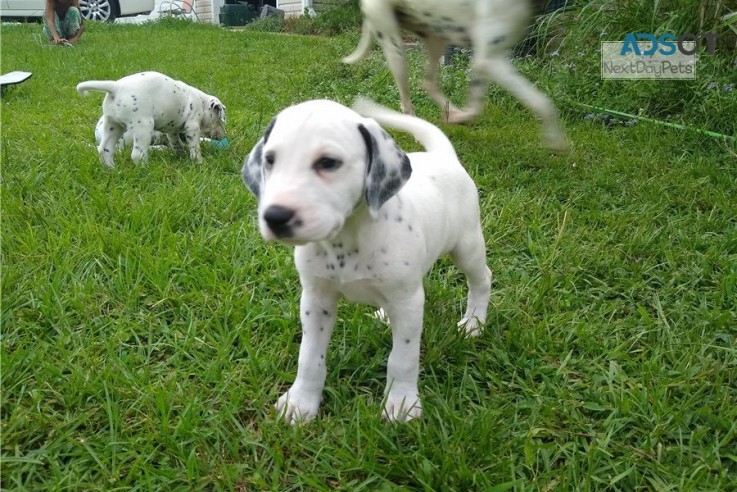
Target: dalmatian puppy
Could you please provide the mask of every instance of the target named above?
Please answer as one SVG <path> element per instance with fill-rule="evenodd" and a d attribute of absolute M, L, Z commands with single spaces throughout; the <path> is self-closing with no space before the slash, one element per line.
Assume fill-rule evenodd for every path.
<path fill-rule="evenodd" d="M 152 135 L 149 149 L 168 145 L 167 135 L 159 131 L 154 130 Z M 104 116 L 101 116 L 97 121 L 94 132 L 96 144 L 98 145 L 102 142 L 103 136 L 104 120 Z M 131 147 L 133 144 L 133 137 L 132 130 L 127 130 L 118 142 L 116 148 L 122 148 L 126 145 Z M 179 136 L 179 145 L 185 145 L 184 138 L 184 134 L 180 133 Z"/>
<path fill-rule="evenodd" d="M 294 257 L 302 288 L 300 307 L 302 334 L 296 379 L 275 405 L 281 417 L 291 424 L 317 416 L 326 376 L 326 353 L 335 322 L 339 297 L 380 307 L 391 325 L 393 346 L 389 356 L 383 416 L 392 421 L 406 421 L 421 416 L 422 407 L 418 389 L 419 362 L 424 302 L 423 277 L 439 257 L 448 253 L 466 277 L 469 290 L 466 311 L 458 325 L 468 336 L 478 335 L 486 318 L 491 286 L 491 272 L 487 266 L 477 189 L 460 163 L 448 138 L 436 127 L 422 119 L 391 111 L 366 100 L 357 100 L 353 110 L 330 100 L 313 100 L 290 107 L 277 114 L 245 160 L 241 177 L 258 199 L 258 221 L 261 237 L 295 246 Z M 411 133 L 427 151 L 406 154 L 382 128 L 379 123 Z"/>
<path fill-rule="evenodd" d="M 155 130 L 166 134 L 170 145 L 175 148 L 180 144 L 180 133 L 184 134 L 191 160 L 201 164 L 200 136 L 204 134 L 220 140 L 225 136 L 225 107 L 219 99 L 184 83 L 157 72 L 140 72 L 115 81 L 86 81 L 77 85 L 78 92 L 85 96 L 90 91 L 99 91 L 107 93 L 103 101 L 101 140 L 98 146 L 98 153 L 103 164 L 109 167 L 115 166 L 113 156 L 116 145 L 125 134 L 130 136 L 133 145 L 132 158 L 134 162 L 146 162 L 148 153 Z"/>
<path fill-rule="evenodd" d="M 558 120 L 557 110 L 550 100 L 516 70 L 508 57 L 508 52 L 523 36 L 530 22 L 533 11 L 532 0 L 361 0 L 361 8 L 364 18 L 361 38 L 355 52 L 343 59 L 344 63 L 354 64 L 368 56 L 374 36 L 379 41 L 399 89 L 402 112 L 414 114 L 409 92 L 408 74 L 402 32 L 409 31 L 423 40 L 430 59 L 423 84 L 427 93 L 438 103 L 451 123 L 469 122 L 482 111 L 489 84 L 495 82 L 512 94 L 538 117 L 542 120 L 543 140 L 549 148 L 561 152 L 567 148 L 567 140 Z M 468 106 L 463 109 L 456 108 L 439 89 L 437 81 L 439 62 L 447 44 L 474 49 Z"/>

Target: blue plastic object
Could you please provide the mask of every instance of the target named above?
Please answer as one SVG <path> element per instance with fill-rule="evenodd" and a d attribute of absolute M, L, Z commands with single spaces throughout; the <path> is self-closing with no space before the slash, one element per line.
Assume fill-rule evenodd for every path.
<path fill-rule="evenodd" d="M 229 145 L 229 143 L 227 137 L 224 137 L 224 138 L 220 140 L 212 139 L 210 143 L 215 148 L 220 150 L 227 149 Z"/>

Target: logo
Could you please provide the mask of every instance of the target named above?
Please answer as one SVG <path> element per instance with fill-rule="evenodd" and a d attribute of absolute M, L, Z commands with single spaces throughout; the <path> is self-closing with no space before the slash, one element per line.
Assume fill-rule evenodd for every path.
<path fill-rule="evenodd" d="M 707 54 L 713 54 L 716 50 L 717 33 L 703 33 L 699 34 L 685 33 L 679 36 L 669 33 L 664 33 L 659 36 L 649 33 L 628 33 L 622 42 L 602 42 L 602 54 L 601 75 L 603 79 L 658 79 L 663 80 L 694 79 L 696 72 L 696 53 L 699 49 L 699 43 L 705 44 Z"/>
<path fill-rule="evenodd" d="M 703 33 L 699 35 L 691 33 L 686 33 L 677 37 L 670 33 L 665 33 L 658 37 L 649 33 L 628 33 L 625 37 L 620 53 L 621 57 L 633 52 L 637 56 L 654 56 L 656 53 L 663 56 L 670 56 L 676 54 L 676 50 L 684 55 L 694 55 L 698 49 L 698 40 L 706 40 L 706 53 L 713 54 L 716 49 L 716 41 L 719 36 L 719 33 Z M 650 49 L 642 51 L 637 40 L 648 41 L 651 45 Z"/>

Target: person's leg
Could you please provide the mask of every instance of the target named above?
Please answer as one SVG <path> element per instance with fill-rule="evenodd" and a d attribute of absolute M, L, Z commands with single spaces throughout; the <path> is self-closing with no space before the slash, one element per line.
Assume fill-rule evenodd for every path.
<path fill-rule="evenodd" d="M 62 33 L 61 24 L 58 14 L 54 11 L 54 23 L 56 31 L 59 35 L 59 36 L 64 37 L 64 34 Z M 47 37 L 49 41 L 52 41 L 52 36 L 50 31 L 48 27 L 47 21 L 45 17 L 43 17 L 43 32 Z"/>
<path fill-rule="evenodd" d="M 81 28 L 82 22 L 82 18 L 81 13 L 77 7 L 70 7 L 67 11 L 65 16 L 61 23 L 61 31 L 58 31 L 63 37 L 71 42 L 73 42 L 77 40 L 79 36 L 77 36 Z"/>

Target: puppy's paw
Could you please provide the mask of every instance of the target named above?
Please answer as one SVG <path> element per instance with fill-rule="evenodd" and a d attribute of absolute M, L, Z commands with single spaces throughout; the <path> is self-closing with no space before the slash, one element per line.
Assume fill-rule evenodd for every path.
<path fill-rule="evenodd" d="M 467 110 L 449 109 L 447 116 L 448 123 L 459 124 L 468 123 L 472 121 L 477 115 L 477 113 L 473 111 Z"/>
<path fill-rule="evenodd" d="M 415 112 L 412 106 L 410 105 L 400 104 L 401 109 L 402 113 L 413 116 L 415 116 Z"/>
<path fill-rule="evenodd" d="M 294 425 L 311 420 L 315 418 L 319 409 L 320 401 L 320 395 L 314 396 L 298 390 L 291 389 L 280 397 L 275 405 L 278 418 L 283 420 L 287 423 Z"/>
<path fill-rule="evenodd" d="M 422 416 L 422 406 L 419 397 L 416 393 L 404 393 L 391 391 L 388 396 L 382 416 L 390 422 L 401 422 L 403 423 Z"/>
<path fill-rule="evenodd" d="M 471 337 L 476 337 L 480 335 L 482 330 L 483 322 L 478 319 L 478 318 L 474 316 L 472 317 L 465 317 L 460 320 L 457 324 L 459 330 L 465 332 L 466 336 Z"/>
<path fill-rule="evenodd" d="M 375 311 L 374 310 L 373 316 L 379 320 L 385 323 L 390 323 L 389 317 L 388 316 L 383 308 L 381 308 Z"/>
<path fill-rule="evenodd" d="M 545 128 L 543 132 L 543 143 L 549 150 L 557 154 L 565 154 L 569 149 L 569 142 L 564 131 L 556 126 L 549 128 Z"/>

